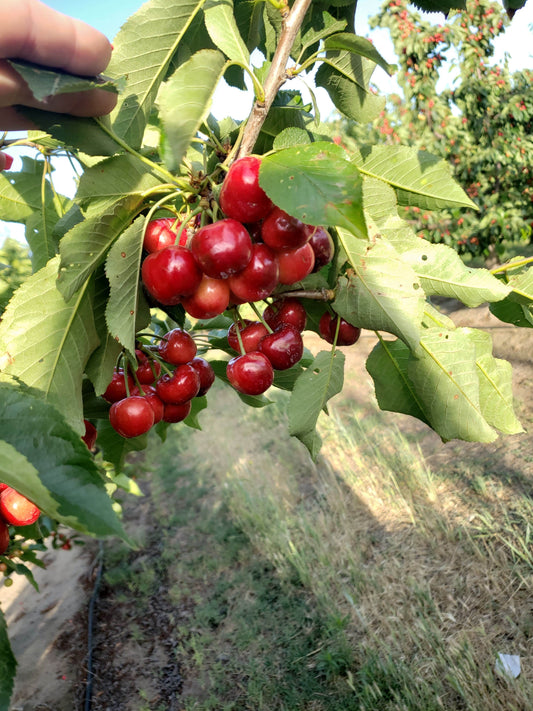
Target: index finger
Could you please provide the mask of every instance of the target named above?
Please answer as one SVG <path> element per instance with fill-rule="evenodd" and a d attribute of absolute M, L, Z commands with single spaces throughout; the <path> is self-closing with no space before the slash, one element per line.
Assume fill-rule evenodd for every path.
<path fill-rule="evenodd" d="M 2 12 L 0 27 L 0 58 L 19 58 L 79 75 L 92 76 L 103 72 L 107 66 L 111 57 L 112 47 L 105 35 L 87 24 L 51 9 L 38 0 L 1 0 Z"/>

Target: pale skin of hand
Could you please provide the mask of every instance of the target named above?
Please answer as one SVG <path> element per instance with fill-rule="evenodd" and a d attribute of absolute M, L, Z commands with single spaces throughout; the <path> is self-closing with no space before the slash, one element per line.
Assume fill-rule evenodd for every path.
<path fill-rule="evenodd" d="M 105 115 L 113 109 L 117 98 L 115 94 L 102 90 L 60 95 L 42 103 L 35 100 L 25 82 L 9 65 L 4 59 L 21 59 L 82 76 L 94 76 L 104 71 L 111 58 L 112 46 L 103 34 L 86 24 L 54 10 L 37 0 L 0 0 L 0 131 L 21 130 L 34 127 L 12 107 L 17 104 L 84 117 Z M 0 152 L 0 171 L 3 167 L 3 157 Z"/>

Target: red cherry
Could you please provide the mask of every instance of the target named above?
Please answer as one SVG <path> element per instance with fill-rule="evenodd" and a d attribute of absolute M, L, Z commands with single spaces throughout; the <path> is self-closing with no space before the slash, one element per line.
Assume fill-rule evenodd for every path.
<path fill-rule="evenodd" d="M 9 485 L 5 483 L 0 483 L 0 492 L 7 488 L 8 488 Z"/>
<path fill-rule="evenodd" d="M 108 402 L 113 403 L 123 399 L 127 397 L 126 380 L 123 369 L 119 368 L 114 370 L 113 376 L 111 381 L 103 394 L 103 398 Z M 135 384 L 131 374 L 128 373 L 127 377 L 128 389 L 131 393 L 131 390 Z"/>
<path fill-rule="evenodd" d="M 135 373 L 137 379 L 139 383 L 149 385 L 155 381 L 159 377 L 161 370 L 161 364 L 154 360 L 147 360 L 140 364 Z"/>
<path fill-rule="evenodd" d="M 182 404 L 197 396 L 200 389 L 200 376 L 192 365 L 188 363 L 178 366 L 172 375 L 165 374 L 157 381 L 156 388 L 157 395 L 165 403 L 178 404 Z"/>
<path fill-rule="evenodd" d="M 143 261 L 141 270 L 142 280 L 148 293 L 157 301 L 164 305 L 175 305 L 179 303 L 181 298 L 190 296 L 195 292 L 199 285 L 202 277 L 202 273 L 189 249 L 181 245 L 167 247 L 149 255 Z"/>
<path fill-rule="evenodd" d="M 263 313 L 263 318 L 273 331 L 281 324 L 291 324 L 301 332 L 306 328 L 307 316 L 304 305 L 297 299 L 288 297 L 273 302 L 271 305 L 267 306 Z"/>
<path fill-rule="evenodd" d="M 254 244 L 252 250 L 252 257 L 248 265 L 238 274 L 229 278 L 229 285 L 232 293 L 243 302 L 252 302 L 264 299 L 272 293 L 278 283 L 279 269 L 278 263 L 273 251 L 265 244 Z"/>
<path fill-rule="evenodd" d="M 244 394 L 251 395 L 258 395 L 263 393 L 272 385 L 274 376 L 272 365 L 266 356 L 258 351 L 254 351 L 246 354 L 237 356 L 230 360 L 227 365 L 226 372 L 230 384 L 238 391 Z"/>
<path fill-rule="evenodd" d="M 244 223 L 250 223 L 258 221 L 266 217 L 274 205 L 259 184 L 259 171 L 262 160 L 256 156 L 247 156 L 234 162 L 231 166 L 224 180 L 220 194 L 220 207 L 226 216 Z"/>
<path fill-rule="evenodd" d="M 209 319 L 221 314 L 228 308 L 230 296 L 230 290 L 227 281 L 222 279 L 217 279 L 204 275 L 200 284 L 196 292 L 190 297 L 182 299 L 182 304 L 188 314 L 197 319 Z"/>
<path fill-rule="evenodd" d="M 85 432 L 82 438 L 89 450 L 91 450 L 94 448 L 97 437 L 97 429 L 92 423 L 85 419 L 84 421 L 85 427 Z"/>
<path fill-rule="evenodd" d="M 176 222 L 176 218 L 158 218 L 149 222 L 146 229 L 143 243 L 143 247 L 147 252 L 152 253 L 175 244 L 178 230 L 181 224 L 180 222 Z M 183 229 L 179 243 L 181 245 L 185 245 L 187 240 L 187 232 Z"/>
<path fill-rule="evenodd" d="M 165 403 L 164 408 L 163 421 L 169 423 L 175 423 L 183 421 L 189 414 L 191 410 L 191 402 L 187 401 L 186 403 L 180 404 L 175 404 Z"/>
<path fill-rule="evenodd" d="M 322 316 L 319 322 L 319 332 L 322 338 L 332 345 L 335 340 L 335 336 L 337 328 L 337 320 L 340 319 L 339 331 L 337 341 L 337 346 L 346 346 L 353 345 L 360 338 L 361 329 L 350 324 L 338 316 L 325 312 Z"/>
<path fill-rule="evenodd" d="M 307 225 L 306 230 L 310 237 L 309 242 L 313 250 L 315 257 L 315 263 L 313 268 L 313 272 L 317 272 L 324 266 L 332 261 L 334 254 L 334 244 L 333 239 L 330 234 L 325 228 L 318 226 L 318 227 Z"/>
<path fill-rule="evenodd" d="M 260 322 L 247 321 L 242 325 L 231 324 L 227 336 L 230 347 L 238 353 L 241 353 L 237 332 L 237 327 L 240 333 L 243 345 L 244 352 L 247 353 L 258 350 L 258 345 L 261 339 L 268 334 L 268 330 L 264 324 Z"/>
<path fill-rule="evenodd" d="M 132 394 L 144 397 L 148 402 L 152 408 L 154 415 L 154 425 L 161 421 L 163 414 L 164 404 L 158 396 L 155 386 L 151 385 L 142 385 L 142 393 L 137 387 L 133 389 Z"/>
<path fill-rule="evenodd" d="M 261 230 L 262 241 L 275 250 L 295 249 L 302 246 L 308 242 L 310 236 L 305 228 L 305 224 L 290 215 L 278 207 L 274 207 L 273 209 L 263 222 Z"/>
<path fill-rule="evenodd" d="M 197 372 L 200 378 L 200 389 L 198 392 L 197 396 L 205 395 L 213 384 L 215 379 L 215 373 L 212 367 L 208 361 L 201 357 L 195 357 L 190 364 Z"/>
<path fill-rule="evenodd" d="M 33 503 L 21 494 L 11 487 L 6 487 L 0 494 L 0 515 L 7 524 L 18 526 L 24 526 L 33 524 L 40 517 L 40 509 Z"/>
<path fill-rule="evenodd" d="M 136 437 L 148 432 L 154 423 L 154 411 L 146 398 L 139 395 L 134 395 L 112 404 L 109 414 L 110 423 L 117 433 L 126 438 Z"/>
<path fill-rule="evenodd" d="M 7 550 L 9 546 L 10 540 L 10 536 L 8 526 L 5 521 L 0 519 L 0 555 L 3 555 Z"/>
<path fill-rule="evenodd" d="M 279 283 L 286 285 L 290 285 L 303 280 L 307 276 L 312 272 L 314 264 L 314 253 L 310 244 L 306 242 L 303 246 L 293 250 L 285 250 L 276 252 L 279 268 Z"/>
<path fill-rule="evenodd" d="M 197 263 L 205 274 L 211 277 L 219 279 L 225 279 L 241 271 L 249 263 L 252 252 L 252 242 L 249 234 L 244 226 L 234 219 L 228 218 L 202 227 L 194 234 L 191 244 L 191 250 Z"/>
<path fill-rule="evenodd" d="M 271 334 L 269 334 L 262 339 L 259 345 L 259 351 L 268 357 L 274 369 L 279 370 L 285 370 L 293 366 L 302 358 L 303 352 L 303 341 L 300 332 L 294 326 L 287 324 L 282 324 Z"/>
<path fill-rule="evenodd" d="M 179 328 L 175 328 L 165 334 L 159 344 L 158 348 L 161 358 L 172 365 L 179 365 L 189 363 L 195 356 L 197 351 L 197 347 L 195 342 L 191 335 L 183 329 Z"/>

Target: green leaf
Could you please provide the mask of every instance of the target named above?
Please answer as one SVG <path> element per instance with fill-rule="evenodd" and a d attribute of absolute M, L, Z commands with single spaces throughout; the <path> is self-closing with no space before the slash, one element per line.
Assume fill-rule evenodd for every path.
<path fill-rule="evenodd" d="M 365 367 L 373 379 L 377 401 L 380 409 L 410 415 L 429 425 L 428 419 L 424 413 L 422 402 L 418 399 L 417 394 L 408 374 L 408 369 L 411 353 L 408 347 L 400 340 L 393 341 L 380 339 L 368 357 Z"/>
<path fill-rule="evenodd" d="M 248 66 L 250 59 L 250 54 L 242 38 L 237 25 L 234 13 L 233 0 L 207 0 L 204 9 L 204 16 L 207 29 L 211 39 L 216 46 L 231 60 L 240 63 L 241 65 Z"/>
<path fill-rule="evenodd" d="M 113 465 L 116 473 L 120 474 L 124 466 L 127 455 L 134 451 L 141 451 L 147 448 L 147 434 L 127 439 L 120 436 L 113 428 L 108 420 L 99 420 L 97 426 L 98 433 L 97 438 L 98 446 L 101 450 L 103 459 Z"/>
<path fill-rule="evenodd" d="M 304 105 L 300 91 L 279 91 L 271 107 L 261 128 L 261 136 L 268 136 L 274 139 L 284 130 L 293 127 L 304 130 L 308 122 L 312 119 L 312 115 L 309 113 L 310 105 Z"/>
<path fill-rule="evenodd" d="M 336 33 L 342 32 L 346 27 L 346 21 L 335 19 L 331 14 L 316 7 L 312 4 L 311 8 L 312 12 L 309 29 L 304 23 L 303 27 L 304 31 L 301 41 L 302 47 L 302 53 L 319 43 L 323 39 Z"/>
<path fill-rule="evenodd" d="M 100 77 L 89 78 L 74 75 L 61 71 L 19 60 L 13 60 L 7 59 L 8 63 L 25 81 L 34 97 L 38 101 L 43 101 L 49 97 L 67 93 L 88 91 L 94 89 L 100 89 L 116 93 L 120 90 L 119 82 L 104 79 Z"/>
<path fill-rule="evenodd" d="M 363 174 L 383 180 L 396 189 L 399 204 L 419 207 L 423 209 L 436 209 L 446 207 L 466 207 L 477 210 L 477 206 L 469 198 L 452 176 L 447 162 L 427 152 L 406 146 L 374 146 L 362 148 L 360 153 L 354 154 L 353 160 Z"/>
<path fill-rule="evenodd" d="M 126 538 L 120 522 L 117 518 L 105 489 L 104 483 L 91 455 L 81 438 L 67 425 L 57 410 L 29 391 L 23 391 L 12 383 L 2 382 L 0 386 L 0 428 L 2 439 L 0 443 L 0 458 L 3 468 L 1 474 L 4 480 L 33 501 L 49 516 L 81 532 L 96 536 L 116 535 Z"/>
<path fill-rule="evenodd" d="M 507 434 L 516 434 L 524 431 L 514 412 L 512 385 L 512 367 L 510 363 L 501 359 L 494 358 L 492 354 L 492 340 L 489 334 L 478 330 L 471 330 L 470 337 L 476 347 L 476 363 L 478 371 L 480 394 L 480 401 L 481 411 L 488 424 Z"/>
<path fill-rule="evenodd" d="M 0 608 L 0 711 L 9 711 L 10 705 L 10 701 L 13 689 L 15 676 L 16 672 L 17 662 L 13 654 L 7 633 L 7 626 L 3 611 Z"/>
<path fill-rule="evenodd" d="M 82 152 L 91 156 L 110 156 L 124 150 L 104 128 L 108 119 L 83 118 L 21 106 L 16 106 L 17 112 L 27 118 L 35 125 L 52 136 L 65 146 L 70 148 L 75 152 Z"/>
<path fill-rule="evenodd" d="M 189 144 L 203 121 L 208 116 L 214 91 L 222 75 L 226 60 L 221 52 L 214 50 L 203 50 L 192 56 L 190 60 L 181 65 L 162 88 L 159 101 L 161 119 L 171 151 L 165 153 L 166 163 L 170 170 L 176 170 L 180 164 Z"/>
<path fill-rule="evenodd" d="M 319 68 L 316 74 L 315 83 L 326 90 L 337 109 L 347 117 L 363 124 L 373 121 L 385 107 L 386 98 L 377 95 L 348 78 L 341 72 L 328 64 L 324 63 Z"/>
<path fill-rule="evenodd" d="M 384 181 L 366 176 L 363 176 L 363 205 L 365 211 L 376 225 L 381 227 L 385 223 L 393 216 L 397 216 L 397 198 L 394 189 Z"/>
<path fill-rule="evenodd" d="M 309 132 L 300 128 L 292 127 L 284 129 L 275 137 L 273 145 L 274 150 L 278 151 L 300 145 L 306 145 L 312 142 Z"/>
<path fill-rule="evenodd" d="M 23 170 L 18 173 L 9 172 L 0 174 L 0 220 L 7 222 L 18 222 L 25 223 L 35 212 L 39 212 L 42 206 L 41 197 L 41 190 L 43 178 L 43 163 L 24 156 L 23 161 Z M 48 182 L 45 187 L 45 195 L 47 202 L 52 200 L 52 192 Z"/>
<path fill-rule="evenodd" d="M 198 430 L 202 430 L 199 420 L 199 413 L 203 410 L 207 408 L 207 399 L 204 395 L 199 397 L 194 397 L 191 402 L 191 411 L 185 420 L 183 420 L 184 424 L 190 427 Z"/>
<path fill-rule="evenodd" d="M 376 49 L 374 45 L 367 39 L 350 33 L 341 33 L 330 35 L 324 42 L 324 48 L 326 51 L 335 50 L 343 50 L 368 59 L 375 64 L 381 67 L 390 75 L 395 71 L 395 65 L 387 63 L 380 53 Z"/>
<path fill-rule="evenodd" d="M 403 263 L 393 246 L 384 240 L 368 243 L 357 239 L 344 230 L 338 229 L 339 238 L 351 264 L 355 270 L 355 276 L 341 277 L 338 284 L 337 294 L 333 306 L 337 313 L 351 323 L 365 329 L 386 331 L 395 334 L 413 349 L 417 347 L 421 333 L 421 325 L 425 304 L 425 296 L 416 273 L 408 265 Z"/>
<path fill-rule="evenodd" d="M 136 216 L 143 199 L 140 195 L 132 195 L 125 198 L 111 207 L 100 215 L 92 217 L 78 224 L 65 235 L 60 244 L 61 261 L 57 286 L 63 295 L 68 301 L 82 286 L 91 275 L 103 262 L 110 248 L 119 235 L 126 229 Z"/>
<path fill-rule="evenodd" d="M 346 154 L 341 147 L 325 142 L 318 142 L 308 145 L 285 149 L 264 157 L 262 161 L 259 178 L 260 184 L 274 203 L 290 214 L 306 223 L 314 225 L 336 225 L 344 227 L 361 237 L 366 237 L 366 227 L 362 207 L 362 180 L 357 170 L 346 158 Z"/>
<path fill-rule="evenodd" d="M 344 368 L 345 356 L 341 351 L 337 350 L 319 352 L 307 370 L 297 379 L 288 405 L 289 427 L 290 434 L 299 438 L 307 439 L 308 435 L 314 431 L 320 413 L 326 406 L 328 401 L 342 390 L 344 378 Z"/>
<path fill-rule="evenodd" d="M 121 235 L 110 250 L 106 262 L 106 273 L 110 286 L 110 295 L 106 313 L 107 324 L 111 337 L 122 345 L 133 357 L 135 349 L 136 324 L 141 286 L 139 277 L 143 246 L 144 217 L 140 217 L 128 228 Z"/>
<path fill-rule="evenodd" d="M 160 86 L 166 76 L 169 65 L 184 35 L 195 16 L 204 4 L 206 0 L 149 0 L 125 22 L 114 41 L 114 52 L 106 73 L 113 77 L 127 76 L 126 89 L 119 99 L 117 106 L 111 116 L 114 132 L 134 148 L 140 147 L 146 125 Z"/>
<path fill-rule="evenodd" d="M 54 258 L 47 266 L 35 274 L 19 288 L 5 311 L 0 326 L 1 367 L 4 373 L 12 375 L 41 392 L 43 397 L 59 410 L 75 431 L 83 434 L 83 413 L 81 395 L 81 381 L 88 358 L 99 342 L 94 326 L 92 303 L 92 289 L 89 283 L 75 296 L 66 303 L 56 287 L 58 259 Z"/>

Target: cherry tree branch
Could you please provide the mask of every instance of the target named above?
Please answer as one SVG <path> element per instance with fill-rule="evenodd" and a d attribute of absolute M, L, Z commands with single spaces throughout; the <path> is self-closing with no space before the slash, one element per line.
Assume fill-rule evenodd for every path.
<path fill-rule="evenodd" d="M 264 87 L 265 96 L 264 101 L 256 101 L 246 125 L 237 157 L 242 157 L 251 153 L 273 102 L 280 88 L 288 77 L 286 69 L 291 49 L 312 0 L 295 0 L 292 9 L 287 8 L 282 11 L 282 29 L 280 37 Z"/>

